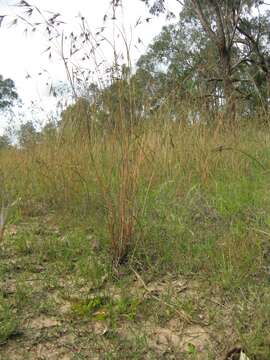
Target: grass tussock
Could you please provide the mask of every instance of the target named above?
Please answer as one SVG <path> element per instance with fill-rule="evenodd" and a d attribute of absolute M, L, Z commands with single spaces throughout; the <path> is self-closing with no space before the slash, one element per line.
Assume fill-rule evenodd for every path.
<path fill-rule="evenodd" d="M 79 133 L 75 137 L 55 138 L 25 150 L 14 149 L 1 153 L 1 168 L 5 197 L 12 200 L 20 198 L 20 208 L 16 210 L 29 216 L 54 210 L 55 216 L 68 218 L 71 226 L 83 224 L 91 227 L 116 263 L 122 263 L 128 258 L 137 259 L 143 257 L 143 264 L 149 262 L 149 266 L 157 261 L 165 265 L 172 262 L 176 265 L 189 267 L 193 271 L 221 266 L 229 272 L 235 270 L 242 254 L 248 270 L 258 256 L 260 250 L 259 231 L 268 232 L 268 189 L 269 165 L 268 137 L 266 129 L 244 127 L 233 134 L 221 132 L 202 126 L 183 126 L 175 124 L 155 126 L 144 125 L 144 129 L 136 128 L 131 131 L 111 132 L 99 132 L 92 138 L 81 142 Z M 223 254 L 218 261 L 206 261 L 208 257 L 217 253 Z M 252 247 L 254 259 L 246 254 Z M 218 274 L 216 267 L 212 273 Z"/>

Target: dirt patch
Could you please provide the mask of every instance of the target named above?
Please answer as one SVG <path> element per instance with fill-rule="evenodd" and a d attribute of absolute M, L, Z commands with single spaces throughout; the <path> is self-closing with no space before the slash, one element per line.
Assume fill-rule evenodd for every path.
<path fill-rule="evenodd" d="M 41 316 L 38 317 L 33 319 L 29 319 L 27 322 L 26 326 L 27 328 L 36 329 L 41 329 L 53 327 L 61 325 L 61 322 L 54 318 L 52 318 L 41 315 Z"/>
<path fill-rule="evenodd" d="M 158 327 L 154 328 L 149 336 L 150 342 L 150 346 L 155 349 L 158 353 L 163 354 L 167 353 L 169 351 L 177 353 L 186 353 L 188 354 L 192 352 L 196 353 L 198 359 L 205 359 L 207 356 L 209 348 L 211 343 L 209 334 L 202 326 L 196 325 L 189 326 L 184 329 L 177 329 L 173 327 L 171 328 L 169 323 L 167 327 Z"/>
<path fill-rule="evenodd" d="M 48 342 L 48 343 L 39 344 L 33 348 L 25 349 L 20 348 L 16 349 L 13 348 L 6 351 L 5 359 L 20 360 L 70 360 L 75 356 L 73 352 L 65 348 L 59 348 Z"/>

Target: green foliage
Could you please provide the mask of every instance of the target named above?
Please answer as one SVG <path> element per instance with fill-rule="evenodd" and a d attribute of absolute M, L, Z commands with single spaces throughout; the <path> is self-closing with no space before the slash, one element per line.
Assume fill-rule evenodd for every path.
<path fill-rule="evenodd" d="M 77 316 L 88 317 L 92 316 L 94 314 L 95 318 L 100 316 L 99 315 L 105 314 L 104 315 L 106 318 L 106 314 L 104 310 L 101 314 L 101 309 L 108 304 L 109 298 L 107 297 L 98 296 L 93 298 L 82 301 L 78 301 L 73 304 L 71 308 L 72 312 Z"/>
<path fill-rule="evenodd" d="M 17 135 L 19 144 L 21 148 L 26 148 L 36 143 L 38 139 L 38 134 L 32 122 L 30 121 L 27 122 L 22 124 L 21 124 L 20 128 L 18 131 Z"/>
<path fill-rule="evenodd" d="M 112 299 L 107 296 L 97 296 L 90 299 L 75 301 L 72 306 L 71 309 L 74 315 L 81 317 L 89 317 L 94 320 L 107 320 L 116 321 L 124 318 L 130 320 L 134 320 L 137 313 L 137 309 L 139 304 L 138 300 L 134 298 L 121 297 L 116 300 Z"/>
<path fill-rule="evenodd" d="M 10 148 L 11 144 L 11 142 L 10 137 L 6 134 L 2 135 L 0 137 L 0 150 L 6 149 Z"/>
<path fill-rule="evenodd" d="M 0 110 L 3 110 L 13 105 L 14 101 L 18 99 L 18 95 L 16 91 L 14 82 L 10 79 L 4 79 L 2 75 L 0 75 Z"/>
<path fill-rule="evenodd" d="M 39 136 L 40 136 L 40 141 L 47 141 L 54 140 L 57 135 L 57 125 L 52 121 L 50 121 L 44 126 Z"/>
<path fill-rule="evenodd" d="M 206 84 L 206 73 L 209 78 L 216 76 L 216 68 L 213 64 L 213 59 L 216 55 L 214 50 L 198 23 L 194 23 L 190 24 L 183 14 L 176 24 L 163 27 L 161 32 L 150 45 L 146 53 L 140 57 L 137 63 L 137 75 L 152 80 L 142 82 L 145 96 L 151 99 L 151 106 L 155 108 L 166 99 L 167 105 L 170 110 L 170 116 L 179 117 L 183 118 L 183 112 L 195 110 L 202 108 L 201 104 L 207 101 L 204 90 L 207 85 L 207 90 L 209 97 L 216 90 L 213 84 Z M 200 96 L 204 92 L 203 98 Z"/>
<path fill-rule="evenodd" d="M 183 6 L 180 13 L 180 22 L 164 28 L 160 34 L 149 47 L 147 53 L 140 58 L 138 66 L 150 72 L 153 77 L 154 74 L 159 100 L 170 94 L 177 88 L 178 101 L 185 101 L 185 94 L 197 103 L 196 110 L 200 112 L 200 116 L 208 122 L 214 118 L 214 114 L 223 110 L 233 119 L 238 114 L 250 116 L 261 111 L 269 112 L 270 79 L 269 56 L 269 38 L 267 29 L 269 28 L 267 10 L 262 6 L 264 2 L 256 1 L 243 1 L 236 6 L 235 1 L 207 1 L 188 0 L 180 2 Z M 157 15 L 169 11 L 164 1 L 146 1 L 151 12 Z M 259 9 L 258 16 L 256 9 Z"/>

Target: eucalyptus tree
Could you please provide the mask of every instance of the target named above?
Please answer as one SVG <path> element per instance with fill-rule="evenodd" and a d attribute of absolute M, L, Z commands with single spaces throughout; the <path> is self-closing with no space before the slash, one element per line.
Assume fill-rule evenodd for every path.
<path fill-rule="evenodd" d="M 262 6 L 264 2 L 260 0 L 175 0 L 182 6 L 181 11 L 186 13 L 190 18 L 197 19 L 200 23 L 203 30 L 216 52 L 216 65 L 218 69 L 218 76 L 213 80 L 222 82 L 225 102 L 225 116 L 227 120 L 234 121 L 236 116 L 236 107 L 237 101 L 238 83 L 242 81 L 236 75 L 243 60 L 240 56 L 239 47 L 239 30 L 244 28 L 242 27 L 243 18 L 252 18 L 254 9 Z M 150 7 L 150 11 L 154 14 L 159 14 L 168 10 L 164 0 L 156 0 L 151 2 L 150 0 L 142 0 Z M 253 46 L 256 44 L 253 41 Z"/>

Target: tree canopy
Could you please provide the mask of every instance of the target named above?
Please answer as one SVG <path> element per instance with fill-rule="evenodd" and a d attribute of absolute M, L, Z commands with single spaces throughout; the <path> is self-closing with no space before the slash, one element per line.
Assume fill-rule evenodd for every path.
<path fill-rule="evenodd" d="M 218 104 L 224 107 L 226 117 L 234 121 L 238 112 L 243 110 L 236 110 L 242 100 L 249 105 L 249 111 L 257 104 L 262 107 L 265 111 L 269 111 L 270 84 L 269 19 L 269 12 L 264 1 L 258 0 L 189 0 L 183 1 L 175 0 L 182 6 L 180 14 L 180 22 L 175 26 L 164 28 L 162 32 L 149 47 L 147 54 L 142 57 L 138 64 L 140 66 L 148 62 L 148 70 L 152 71 L 165 61 L 167 66 L 167 75 L 171 76 L 171 70 L 174 69 L 174 76 L 180 73 L 187 65 L 196 77 L 196 87 L 206 88 L 212 90 L 212 99 L 218 98 Z M 164 0 L 151 1 L 147 0 L 142 0 L 148 5 L 151 13 L 156 15 L 168 11 Z M 197 66 L 193 66 L 195 57 Z M 211 97 L 207 92 L 206 97 Z"/>

